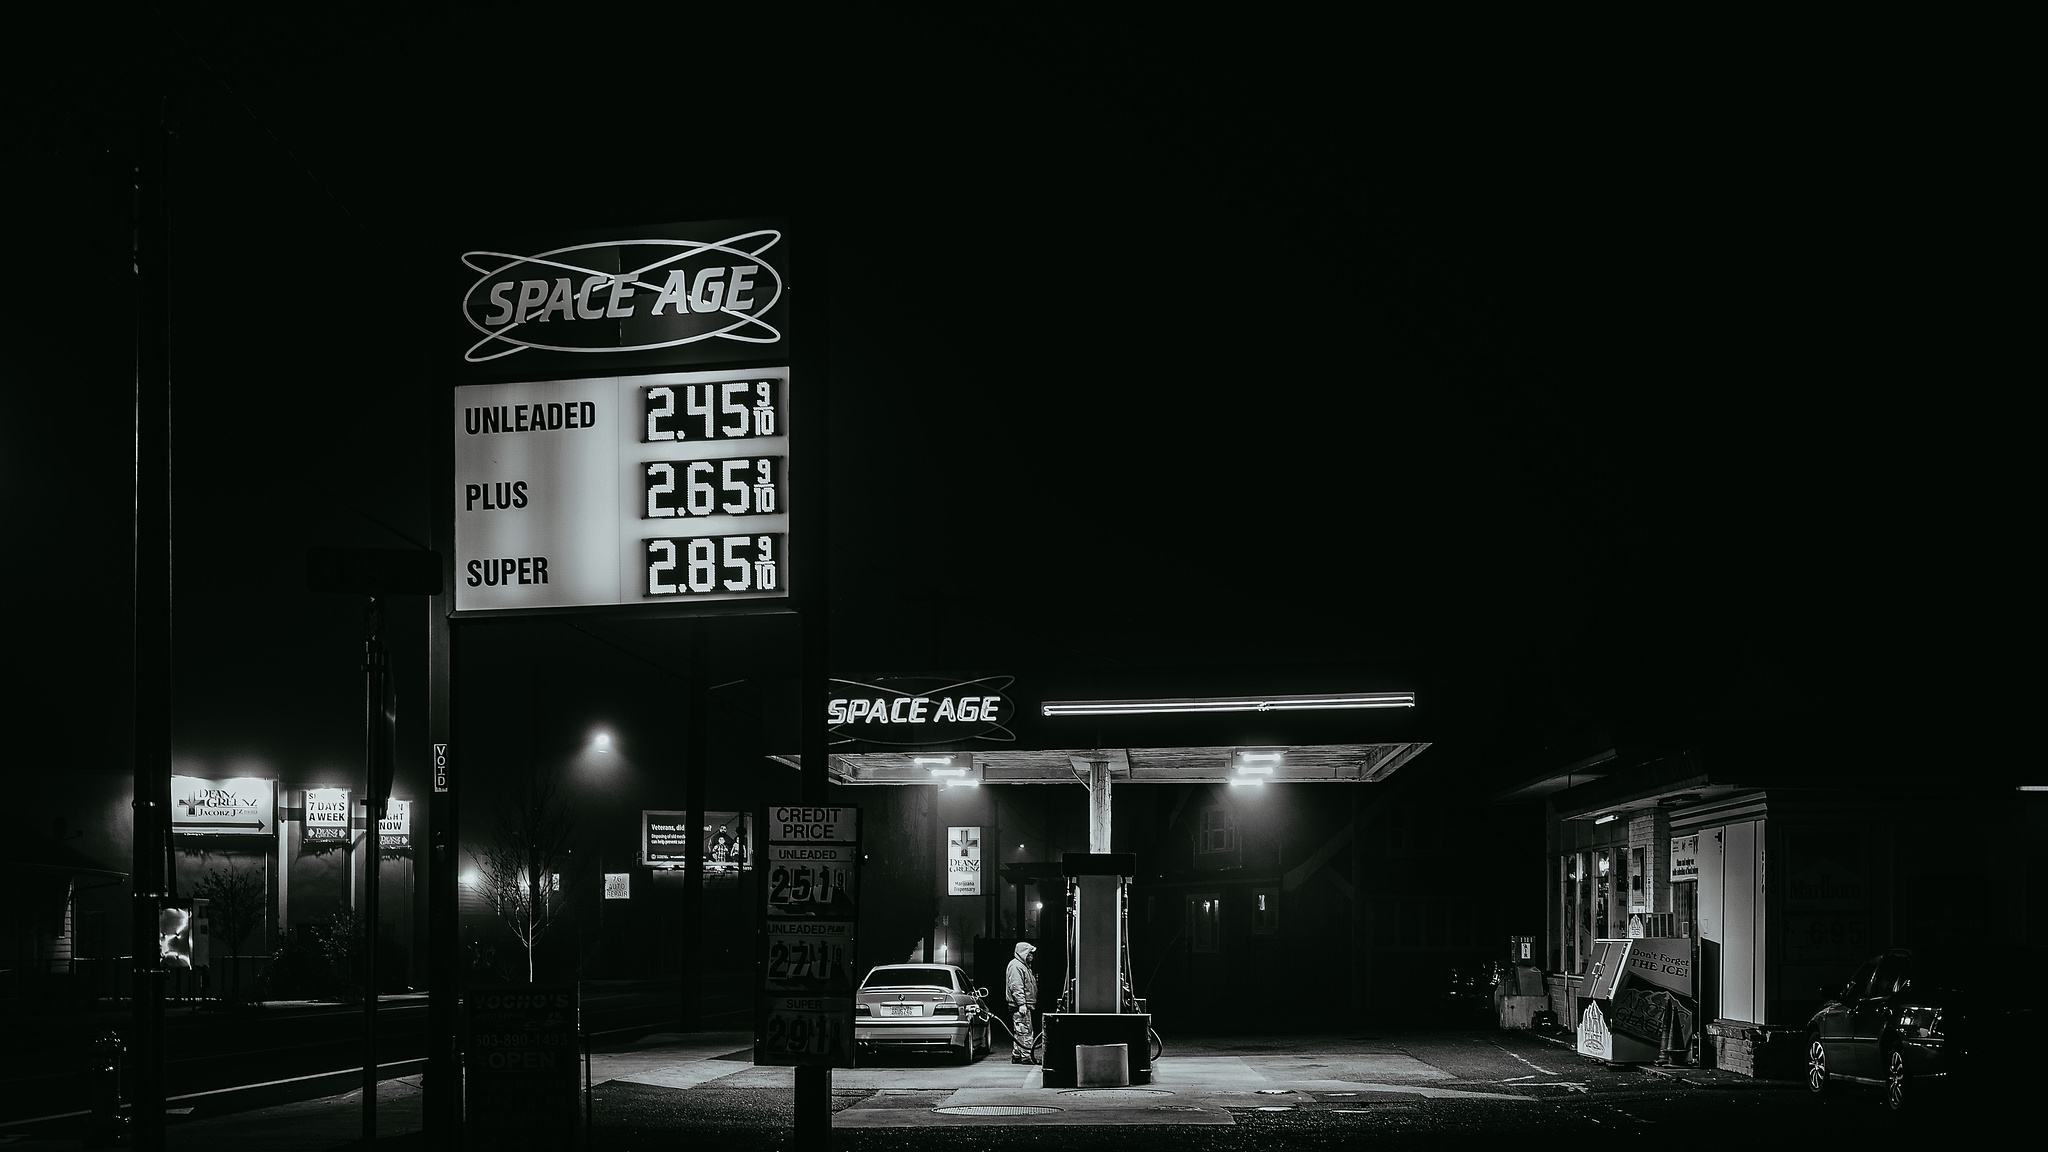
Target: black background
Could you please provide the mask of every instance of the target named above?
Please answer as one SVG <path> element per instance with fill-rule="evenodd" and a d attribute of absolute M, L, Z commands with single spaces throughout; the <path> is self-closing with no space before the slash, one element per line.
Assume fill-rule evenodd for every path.
<path fill-rule="evenodd" d="M 1776 719 L 1913 755 L 1981 736 L 2011 710 L 1999 687 L 2033 648 L 2028 378 L 2013 350 L 2028 245 L 2009 208 L 2033 183 L 1979 110 L 2009 106 L 1997 68 L 1959 88 L 1874 64 L 1866 71 L 1763 50 L 1691 64 L 1659 55 L 1391 71 L 1326 27 L 1224 31 L 989 27 L 660 29 L 605 14 L 580 24 L 278 12 L 247 20 L 179 14 L 145 40 L 168 74 L 178 135 L 174 215 L 178 744 L 181 770 L 205 775 L 254 756 L 290 775 L 357 757 L 360 602 L 302 592 L 306 546 L 400 547 L 427 539 L 428 472 L 460 353 L 447 336 L 458 301 L 436 297 L 471 235 L 783 213 L 827 226 L 835 673 L 1293 669 L 1333 665 L 1331 691 L 1374 669 L 1427 686 L 1438 763 L 1479 771 L 1595 721 L 1673 738 L 1744 718 Z M 130 391 L 100 287 L 119 266 L 123 223 L 110 156 L 134 73 L 107 28 L 25 63 L 10 133 L 18 223 L 5 317 L 8 600 L 17 613 L 13 732 L 42 789 L 126 770 Z M 579 662 L 679 662 L 679 630 L 624 628 L 614 640 L 536 626 L 524 650 L 568 679 Z M 424 795 L 423 604 L 393 612 L 403 720 L 399 790 Z M 765 621 L 714 640 L 723 676 L 793 675 L 793 632 Z M 106 855 L 120 859 L 121 805 L 108 799 Z"/>

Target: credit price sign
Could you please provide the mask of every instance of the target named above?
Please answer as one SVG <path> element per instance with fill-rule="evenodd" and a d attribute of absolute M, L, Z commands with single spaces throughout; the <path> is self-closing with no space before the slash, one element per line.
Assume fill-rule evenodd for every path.
<path fill-rule="evenodd" d="M 763 810 L 757 827 L 764 831 L 765 848 L 760 880 L 761 917 L 755 1063 L 852 1067 L 854 967 L 860 851 L 860 810 L 841 806 L 772 806 Z"/>

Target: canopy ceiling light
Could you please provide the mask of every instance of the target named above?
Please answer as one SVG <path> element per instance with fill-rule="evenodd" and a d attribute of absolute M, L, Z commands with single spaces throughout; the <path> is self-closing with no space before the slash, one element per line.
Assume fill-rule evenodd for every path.
<path fill-rule="evenodd" d="M 1377 692 L 1298 695 L 1086 701 L 1047 701 L 1040 706 L 1044 716 L 1080 716 L 1148 714 L 1394 708 L 1416 706 L 1413 692 Z"/>
<path fill-rule="evenodd" d="M 1235 771 L 1241 774 L 1252 775 L 1271 775 L 1283 759 L 1283 753 L 1276 751 L 1240 751 L 1235 754 Z"/>
<path fill-rule="evenodd" d="M 1615 821 L 1618 817 L 1618 813 L 1609 813 L 1596 818 L 1593 823 L 1597 825 Z"/>

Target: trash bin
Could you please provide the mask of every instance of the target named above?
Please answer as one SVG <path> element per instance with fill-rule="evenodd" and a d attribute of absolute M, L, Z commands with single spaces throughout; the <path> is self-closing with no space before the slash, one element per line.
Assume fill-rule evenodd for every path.
<path fill-rule="evenodd" d="M 1541 968 L 1528 964 L 1518 964 L 1506 970 L 1494 990 L 1494 999 L 1500 1029 L 1528 1029 L 1534 1027 L 1536 1014 L 1548 1006 L 1548 998 Z"/>
<path fill-rule="evenodd" d="M 1101 1045 L 1077 1045 L 1075 1049 L 1076 1069 L 1076 1083 L 1078 1087 L 1124 1087 L 1130 1085 L 1129 1064 L 1129 1049 L 1126 1043 Z"/>

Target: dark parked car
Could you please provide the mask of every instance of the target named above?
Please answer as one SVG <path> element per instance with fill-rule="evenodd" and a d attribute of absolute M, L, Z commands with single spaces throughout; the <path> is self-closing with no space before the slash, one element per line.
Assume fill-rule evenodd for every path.
<path fill-rule="evenodd" d="M 1840 989 L 1825 991 L 1831 997 L 1811 1019 L 1808 1046 L 1808 1087 L 1820 1094 L 1845 1081 L 1883 1087 L 1886 1105 L 1895 1112 L 1917 1107 L 1925 1090 L 1987 1087 L 1997 1082 L 2018 1082 L 2037 1071 L 2042 1021 L 2039 1006 L 2016 999 L 2017 990 L 2009 984 L 2001 991 L 1982 977 L 1996 974 L 1999 962 L 1992 955 L 1952 956 L 1924 950 L 1893 949 L 1871 959 Z"/>

